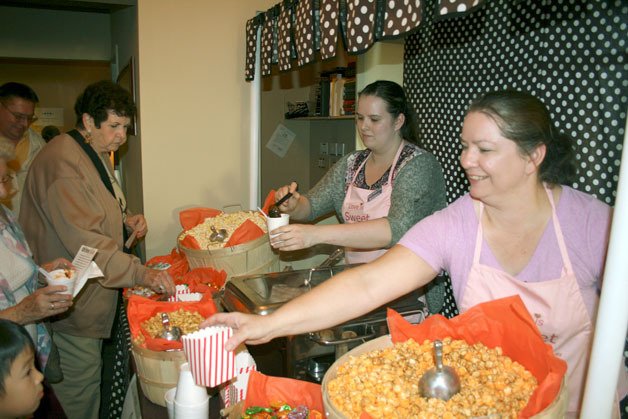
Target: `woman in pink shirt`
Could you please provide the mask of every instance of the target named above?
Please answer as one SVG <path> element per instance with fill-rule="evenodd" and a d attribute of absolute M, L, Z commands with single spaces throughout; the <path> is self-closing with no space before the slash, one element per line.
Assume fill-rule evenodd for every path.
<path fill-rule="evenodd" d="M 575 177 L 576 169 L 572 141 L 557 131 L 544 104 L 527 93 L 507 90 L 485 94 L 472 104 L 465 118 L 460 140 L 462 147 L 460 160 L 470 185 L 470 191 L 448 207 L 419 222 L 386 254 L 373 262 L 342 273 L 268 316 L 260 317 L 237 313 L 219 314 L 209 319 L 206 324 L 226 324 L 236 329 L 230 344 L 267 342 L 275 337 L 323 329 L 352 319 L 428 283 L 443 269 L 450 273 L 456 301 L 462 312 L 479 303 L 516 294 L 520 295 L 547 342 L 553 345 L 555 353 L 568 362 L 569 414 L 576 415 L 579 410 L 603 270 L 611 217 L 611 208 L 590 196 L 566 186 Z"/>

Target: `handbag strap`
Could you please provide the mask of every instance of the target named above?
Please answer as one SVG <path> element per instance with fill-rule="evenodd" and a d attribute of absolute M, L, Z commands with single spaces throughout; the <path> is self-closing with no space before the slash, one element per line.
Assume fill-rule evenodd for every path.
<path fill-rule="evenodd" d="M 104 185 L 117 202 L 117 198 L 114 191 L 113 186 L 106 168 L 94 149 L 87 143 L 82 135 L 76 130 L 72 130 L 67 133 L 72 137 L 88 156 L 94 165 Z M 125 243 L 128 238 L 128 233 L 123 224 L 122 228 L 123 234 L 123 239 Z M 131 253 L 131 249 L 126 248 L 124 245 L 122 250 L 126 253 Z"/>
<path fill-rule="evenodd" d="M 104 185 L 114 198 L 116 198 L 112 183 L 110 179 L 107 171 L 102 162 L 98 156 L 95 150 L 87 143 L 82 135 L 76 130 L 72 130 L 67 133 L 79 144 L 79 145 L 88 156 L 94 165 L 97 170 L 100 177 Z"/>

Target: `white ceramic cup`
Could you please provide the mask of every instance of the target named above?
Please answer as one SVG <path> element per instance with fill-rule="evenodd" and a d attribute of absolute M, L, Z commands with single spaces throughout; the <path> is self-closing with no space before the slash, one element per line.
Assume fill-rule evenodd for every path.
<path fill-rule="evenodd" d="M 203 401 L 193 404 L 179 403 L 175 398 L 174 405 L 174 412 L 175 418 L 191 419 L 207 419 L 209 416 L 209 395 L 207 395 Z"/>
<path fill-rule="evenodd" d="M 284 226 L 289 224 L 289 218 L 290 218 L 289 214 L 282 213 L 280 217 L 272 218 L 274 217 L 266 217 L 268 230 L 270 238 L 274 238 L 278 234 L 272 235 L 270 235 L 270 232 L 279 227 Z"/>
<path fill-rule="evenodd" d="M 175 394 L 175 401 L 182 405 L 190 405 L 197 404 L 205 400 L 208 395 L 206 387 L 197 385 L 194 380 L 188 363 L 183 363 L 180 367 L 180 372 Z M 183 418 L 186 416 L 178 416 Z"/>
<path fill-rule="evenodd" d="M 57 269 L 49 272 L 48 283 L 50 285 L 64 285 L 67 287 L 67 291 L 61 291 L 57 293 L 62 294 L 69 294 L 73 295 L 76 282 L 77 278 L 77 274 L 75 270 L 71 270 L 72 273 L 70 279 L 66 275 L 66 270 L 62 269 Z"/>
<path fill-rule="evenodd" d="M 177 387 L 173 387 L 166 392 L 164 397 L 165 399 L 168 414 L 168 418 L 170 419 L 174 419 L 174 400 Z"/>

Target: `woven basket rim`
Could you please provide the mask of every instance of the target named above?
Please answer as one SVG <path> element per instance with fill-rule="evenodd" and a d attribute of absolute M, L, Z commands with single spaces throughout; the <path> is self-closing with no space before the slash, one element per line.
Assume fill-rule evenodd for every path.
<path fill-rule="evenodd" d="M 182 231 L 177 237 L 177 244 L 179 249 L 185 252 L 193 252 L 207 254 L 214 254 L 219 255 L 225 253 L 233 253 L 250 248 L 256 247 L 261 241 L 269 240 L 269 235 L 266 233 L 256 239 L 243 243 L 233 246 L 214 249 L 193 249 L 185 246 L 181 244 L 181 239 L 185 231 Z"/>
<path fill-rule="evenodd" d="M 184 350 L 180 349 L 177 349 L 169 351 L 156 351 L 146 348 L 139 346 L 135 343 L 132 343 L 132 351 L 137 353 L 139 355 L 152 358 L 159 358 L 163 360 L 169 360 L 167 359 L 176 360 L 181 359 L 181 357 L 185 358 Z"/>

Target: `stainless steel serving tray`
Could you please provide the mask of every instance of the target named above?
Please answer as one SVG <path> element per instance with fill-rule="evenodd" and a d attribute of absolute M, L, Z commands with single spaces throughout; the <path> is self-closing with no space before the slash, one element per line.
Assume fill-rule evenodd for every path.
<path fill-rule="evenodd" d="M 257 274 L 234 277 L 227 282 L 222 299 L 222 304 L 227 311 L 235 311 L 263 315 L 269 314 L 291 300 L 307 292 L 312 288 L 329 279 L 334 275 L 345 270 L 358 266 L 359 264 L 339 265 L 330 267 Z M 381 319 L 386 317 L 386 307 L 390 307 L 400 312 L 405 312 L 417 309 L 418 292 L 413 292 L 401 298 L 385 305 L 362 317 L 363 321 L 369 318 L 377 318 Z M 381 280 L 390 280 L 388 277 Z"/>

